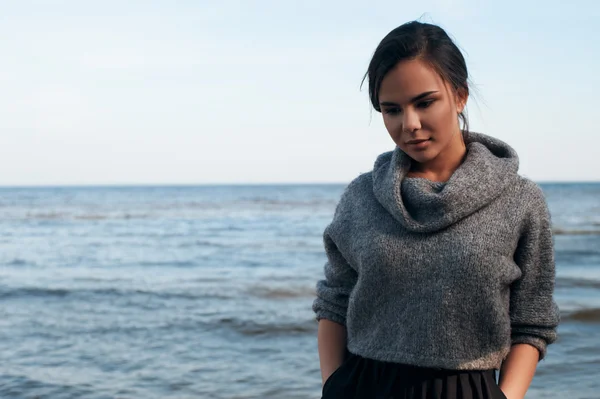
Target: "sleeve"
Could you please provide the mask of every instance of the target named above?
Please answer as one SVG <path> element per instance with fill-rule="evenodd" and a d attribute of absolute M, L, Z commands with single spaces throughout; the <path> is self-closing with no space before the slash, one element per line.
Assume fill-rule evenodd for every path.
<path fill-rule="evenodd" d="M 316 320 L 327 319 L 345 326 L 349 297 L 352 290 L 357 280 L 357 273 L 349 264 L 340 252 L 326 228 L 323 237 L 327 260 L 324 266 L 324 271 L 325 279 L 319 280 L 316 286 L 316 298 L 313 303 L 312 309 L 316 314 Z"/>
<path fill-rule="evenodd" d="M 514 258 L 522 273 L 521 277 L 511 284 L 510 303 L 511 337 L 512 345 L 524 343 L 536 347 L 540 353 L 539 362 L 545 357 L 547 345 L 556 341 L 557 337 L 556 329 L 560 321 L 559 309 L 553 297 L 555 282 L 555 266 L 551 216 L 542 190 L 536 183 L 529 209 Z"/>
<path fill-rule="evenodd" d="M 360 176 L 346 187 L 336 207 L 332 221 L 325 229 L 323 233 L 323 241 L 327 259 L 324 266 L 324 279 L 319 280 L 316 285 L 316 298 L 313 303 L 312 308 L 316 315 L 316 320 L 327 319 L 345 326 L 349 297 L 358 279 L 358 274 L 339 248 L 347 247 L 339 242 L 349 235 L 347 230 L 353 221 L 352 204 L 355 203 L 354 196 L 355 189 Z"/>

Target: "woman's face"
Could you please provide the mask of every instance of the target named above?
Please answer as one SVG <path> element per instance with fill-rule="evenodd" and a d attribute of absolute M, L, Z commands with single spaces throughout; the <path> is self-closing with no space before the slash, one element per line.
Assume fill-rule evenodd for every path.
<path fill-rule="evenodd" d="M 442 80 L 438 73 L 418 59 L 399 62 L 383 79 L 379 93 L 379 100 L 385 126 L 396 145 L 414 160 L 420 163 L 427 163 L 437 158 L 440 153 L 452 152 L 452 147 L 463 144 L 458 123 L 458 114 L 463 110 L 466 99 L 462 100 L 457 99 L 449 85 Z"/>

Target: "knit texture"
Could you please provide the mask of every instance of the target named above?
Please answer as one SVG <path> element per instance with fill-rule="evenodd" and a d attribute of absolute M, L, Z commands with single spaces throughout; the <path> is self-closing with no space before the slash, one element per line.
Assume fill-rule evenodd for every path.
<path fill-rule="evenodd" d="M 347 327 L 347 350 L 363 357 L 426 367 L 468 370 L 499 369 L 512 344 L 525 343 L 539 349 L 540 360 L 545 357 L 547 346 L 556 340 L 560 314 L 553 296 L 555 277 L 554 249 L 550 215 L 543 192 L 536 183 L 518 174 L 518 155 L 507 143 L 482 133 L 469 132 L 464 134 L 467 150 L 466 157 L 447 182 L 434 182 L 424 178 L 406 177 L 412 161 L 399 147 L 378 156 L 372 171 L 360 175 L 346 187 L 336 207 L 333 219 L 322 234 L 327 260 L 324 267 L 324 278 L 316 283 L 316 296 L 312 307 L 317 319 L 328 319 Z"/>

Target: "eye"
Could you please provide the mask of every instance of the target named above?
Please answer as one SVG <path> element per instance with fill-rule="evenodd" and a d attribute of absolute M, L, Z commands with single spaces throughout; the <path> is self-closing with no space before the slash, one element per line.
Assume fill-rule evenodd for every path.
<path fill-rule="evenodd" d="M 418 106 L 420 108 L 426 108 L 430 106 L 434 101 L 435 100 L 429 100 L 419 103 Z"/>
<path fill-rule="evenodd" d="M 385 114 L 395 115 L 401 112 L 399 108 L 385 108 L 384 111 Z"/>

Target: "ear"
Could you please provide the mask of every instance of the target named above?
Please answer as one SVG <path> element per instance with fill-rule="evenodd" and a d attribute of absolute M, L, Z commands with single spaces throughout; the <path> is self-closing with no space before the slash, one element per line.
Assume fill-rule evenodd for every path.
<path fill-rule="evenodd" d="M 457 94 L 456 98 L 456 102 L 457 112 L 459 114 L 463 111 L 466 105 L 468 98 L 469 92 L 468 94 L 468 89 L 460 89 Z"/>

